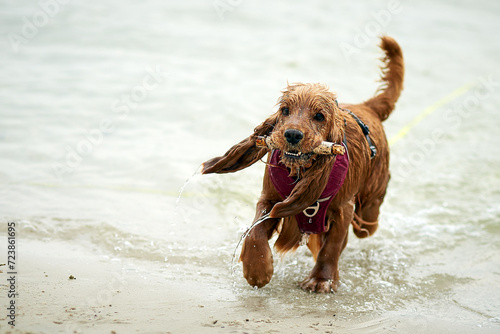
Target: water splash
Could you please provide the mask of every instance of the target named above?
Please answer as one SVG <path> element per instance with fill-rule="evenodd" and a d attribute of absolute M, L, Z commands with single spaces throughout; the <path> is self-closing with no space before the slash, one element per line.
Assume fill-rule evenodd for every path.
<path fill-rule="evenodd" d="M 252 226 L 248 227 L 244 233 L 241 236 L 233 252 L 230 269 L 231 267 L 231 273 L 233 280 L 233 285 L 235 282 L 235 278 L 234 273 L 235 275 L 235 269 L 236 265 L 235 265 L 234 261 L 236 257 L 236 252 L 241 243 L 257 225 L 261 224 L 264 221 L 269 218 L 270 214 L 270 212 L 269 212 L 256 221 Z M 265 213 L 265 211 L 262 212 Z"/>
<path fill-rule="evenodd" d="M 202 173 L 203 168 L 203 164 L 199 166 L 192 176 L 189 177 L 182 186 L 179 191 L 179 194 L 177 198 L 176 199 L 175 205 L 175 209 L 174 211 L 177 215 L 180 202 L 180 200 L 185 189 L 192 179 L 198 175 L 201 175 Z"/>

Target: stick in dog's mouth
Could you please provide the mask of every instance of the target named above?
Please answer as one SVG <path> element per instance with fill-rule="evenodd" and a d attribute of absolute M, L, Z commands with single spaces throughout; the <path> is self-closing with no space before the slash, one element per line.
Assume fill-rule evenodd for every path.
<path fill-rule="evenodd" d="M 320 155 L 345 155 L 345 149 L 343 145 L 325 141 L 323 141 L 320 145 L 313 149 L 312 153 Z M 269 149 L 269 150 L 278 149 L 276 145 L 272 140 L 270 136 L 258 136 L 256 140 L 256 147 L 265 147 Z"/>

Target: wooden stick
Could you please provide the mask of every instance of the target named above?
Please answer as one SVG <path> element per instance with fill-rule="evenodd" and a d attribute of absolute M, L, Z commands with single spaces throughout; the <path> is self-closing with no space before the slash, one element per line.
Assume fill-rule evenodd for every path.
<path fill-rule="evenodd" d="M 320 145 L 313 149 L 313 153 L 321 155 L 345 155 L 345 149 L 343 145 L 325 141 L 323 141 Z M 258 136 L 256 140 L 256 147 L 266 147 L 271 150 L 279 148 L 276 145 L 272 140 L 270 136 Z"/>

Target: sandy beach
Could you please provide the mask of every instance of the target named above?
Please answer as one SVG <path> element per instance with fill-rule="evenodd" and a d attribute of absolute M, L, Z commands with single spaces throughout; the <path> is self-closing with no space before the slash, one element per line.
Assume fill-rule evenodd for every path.
<path fill-rule="evenodd" d="M 496 333 L 498 329 L 487 324 L 481 327 L 458 321 L 452 321 L 420 315 L 413 310 L 407 310 L 407 314 L 395 312 L 374 316 L 349 318 L 334 310 L 303 310 L 289 312 L 283 309 L 287 306 L 270 303 L 265 296 L 254 295 L 239 299 L 230 285 L 226 288 L 203 281 L 203 276 L 170 277 L 156 267 L 135 261 L 119 260 L 100 256 L 84 248 L 67 243 L 58 243 L 29 240 L 22 248 L 22 265 L 19 269 L 22 273 L 19 284 L 19 308 L 15 327 L 4 326 L 5 318 L 1 318 L 3 333 L 228 333 L 446 333 Z M 316 298 L 316 296 L 304 293 L 303 298 Z"/>

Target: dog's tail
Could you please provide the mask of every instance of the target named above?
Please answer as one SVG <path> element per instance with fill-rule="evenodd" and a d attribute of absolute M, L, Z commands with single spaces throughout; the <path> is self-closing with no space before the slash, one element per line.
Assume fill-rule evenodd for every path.
<path fill-rule="evenodd" d="M 383 84 L 378 88 L 377 92 L 379 94 L 364 103 L 373 110 L 377 114 L 381 121 L 387 119 L 393 110 L 403 88 L 404 70 L 404 62 L 401 48 L 393 38 L 386 36 L 381 38 L 380 48 L 385 52 L 385 56 L 382 60 L 384 63 L 384 67 L 382 67 L 382 78 Z"/>

